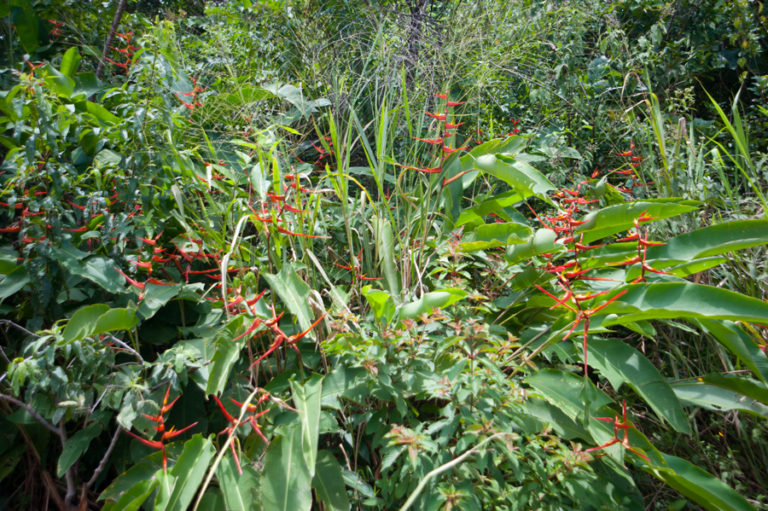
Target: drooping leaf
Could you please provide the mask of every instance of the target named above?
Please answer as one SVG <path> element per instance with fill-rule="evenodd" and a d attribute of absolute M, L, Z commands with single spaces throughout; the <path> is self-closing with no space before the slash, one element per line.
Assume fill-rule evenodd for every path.
<path fill-rule="evenodd" d="M 542 174 L 525 161 L 501 154 L 486 154 L 475 158 L 474 164 L 476 168 L 505 182 L 518 193 L 519 201 L 534 196 L 550 204 L 553 204 L 546 192 L 555 189 L 554 185 Z"/>
<path fill-rule="evenodd" d="M 698 201 L 674 199 L 645 199 L 643 200 L 610 206 L 589 213 L 582 219 L 585 223 L 573 229 L 576 236 L 583 234 L 582 243 L 587 243 L 634 228 L 633 221 L 643 215 L 656 219 L 662 219 L 671 217 L 696 210 L 700 204 Z"/>
<path fill-rule="evenodd" d="M 588 362 L 599 370 L 601 374 L 607 378 L 613 387 L 617 389 L 625 383 L 635 390 L 639 396 L 645 400 L 659 417 L 665 420 L 679 432 L 685 434 L 691 433 L 687 417 L 682 408 L 673 390 L 651 362 L 638 351 L 618 340 L 591 339 L 588 343 Z"/>
<path fill-rule="evenodd" d="M 741 392 L 727 387 L 713 384 L 703 380 L 694 379 L 675 382 L 672 387 L 679 400 L 685 405 L 702 407 L 709 410 L 720 411 L 739 410 L 768 419 L 768 407 L 760 401 Z"/>
<path fill-rule="evenodd" d="M 664 453 L 660 453 L 664 460 L 664 465 L 643 466 L 644 470 L 648 471 L 667 484 L 706 509 L 714 511 L 754 511 L 754 507 L 749 504 L 745 499 L 724 483 L 710 474 L 694 465 L 680 458 Z"/>
<path fill-rule="evenodd" d="M 698 319 L 716 319 L 764 323 L 768 321 L 768 303 L 725 289 L 686 282 L 659 282 L 634 284 L 626 286 L 626 293 L 605 308 L 599 313 L 609 315 L 603 322 L 603 326 L 608 326 L 646 319 L 685 318 Z"/>

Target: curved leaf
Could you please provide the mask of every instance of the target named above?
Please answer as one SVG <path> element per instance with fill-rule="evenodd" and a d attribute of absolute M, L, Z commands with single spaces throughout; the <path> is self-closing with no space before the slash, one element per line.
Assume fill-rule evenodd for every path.
<path fill-rule="evenodd" d="M 418 300 L 403 305 L 400 309 L 400 318 L 414 318 L 426 313 L 430 313 L 433 309 L 438 308 L 446 307 L 466 297 L 468 293 L 465 290 L 454 288 L 445 289 L 426 293 Z"/>
<path fill-rule="evenodd" d="M 644 319 L 681 318 L 706 319 L 719 319 L 763 323 L 768 322 L 768 303 L 738 293 L 715 287 L 685 282 L 665 283 L 642 283 L 627 286 L 625 294 L 601 311 L 602 314 L 612 314 L 602 322 L 603 326 L 617 325 Z"/>
<path fill-rule="evenodd" d="M 665 245 L 649 247 L 647 255 L 649 259 L 665 259 L 683 262 L 699 258 L 709 257 L 768 243 L 768 220 L 745 220 L 741 221 L 726 222 L 692 231 L 669 239 Z"/>
<path fill-rule="evenodd" d="M 261 480 L 261 492 L 263 503 L 263 508 L 272 511 L 306 511 L 310 509 L 312 504 L 311 487 L 311 479 L 302 450 L 302 433 L 299 424 L 293 424 L 284 435 L 279 436 L 271 441 L 264 460 L 264 469 Z"/>
<path fill-rule="evenodd" d="M 680 433 L 690 434 L 691 432 L 687 417 L 673 389 L 664 379 L 652 363 L 637 350 L 617 340 L 591 339 L 588 344 L 588 358 L 589 364 L 595 366 L 609 381 L 615 390 L 626 382 L 649 405 L 659 417 L 665 420 Z"/>
<path fill-rule="evenodd" d="M 753 507 L 742 497 L 727 485 L 707 472 L 684 460 L 668 454 L 660 453 L 665 462 L 665 466 L 658 465 L 642 467 L 667 484 L 706 509 L 717 511 L 754 511 Z"/>
<path fill-rule="evenodd" d="M 610 206 L 587 214 L 582 220 L 586 222 L 574 229 L 574 234 L 584 234 L 582 243 L 588 243 L 630 229 L 634 227 L 633 221 L 644 214 L 655 219 L 662 219 L 671 217 L 698 209 L 700 201 L 664 199 L 646 199 L 641 201 L 631 202 Z"/>

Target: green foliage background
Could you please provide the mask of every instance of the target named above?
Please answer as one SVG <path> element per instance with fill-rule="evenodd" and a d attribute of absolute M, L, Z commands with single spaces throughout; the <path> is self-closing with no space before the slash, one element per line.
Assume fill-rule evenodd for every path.
<path fill-rule="evenodd" d="M 0 508 L 204 509 L 766 509 L 768 387 L 766 275 L 768 114 L 767 15 L 760 1 L 345 1 L 128 1 L 97 73 L 118 1 L 10 0 L 0 6 L 0 151 L 0 357 Z"/>

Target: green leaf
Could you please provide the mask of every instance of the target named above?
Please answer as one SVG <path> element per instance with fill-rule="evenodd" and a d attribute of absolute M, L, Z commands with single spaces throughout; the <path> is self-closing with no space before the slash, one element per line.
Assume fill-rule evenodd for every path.
<path fill-rule="evenodd" d="M 430 313 L 433 309 L 447 307 L 461 300 L 466 297 L 468 293 L 464 290 L 455 288 L 448 288 L 440 290 L 426 293 L 418 300 L 402 305 L 400 309 L 400 318 L 414 318 L 426 313 Z"/>
<path fill-rule="evenodd" d="M 105 304 L 94 304 L 82 307 L 75 312 L 68 322 L 62 334 L 63 339 L 67 343 L 71 342 L 77 339 L 89 336 L 93 330 L 93 327 L 101 316 L 111 308 Z"/>
<path fill-rule="evenodd" d="M 387 287 L 391 295 L 399 300 L 400 294 L 400 276 L 395 265 L 394 242 L 391 225 L 389 221 L 375 216 L 374 221 L 378 258 L 383 268 L 383 273 Z"/>
<path fill-rule="evenodd" d="M 467 252 L 514 244 L 524 243 L 532 233 L 532 229 L 527 225 L 515 222 L 484 224 L 479 226 L 470 233 L 460 245 L 461 250 Z"/>
<path fill-rule="evenodd" d="M 211 395 L 216 395 L 220 394 L 228 383 L 229 375 L 233 366 L 238 359 L 245 342 L 245 338 L 233 342 L 232 340 L 237 336 L 234 332 L 239 331 L 242 327 L 245 320 L 244 314 L 229 323 L 218 337 L 216 344 L 215 352 L 211 360 L 210 372 L 205 393 Z"/>
<path fill-rule="evenodd" d="M 10 24 L 14 26 L 16 35 L 19 39 L 25 51 L 31 54 L 35 52 L 39 45 L 38 36 L 39 38 L 39 27 L 40 19 L 35 14 L 32 8 L 32 3 L 21 4 L 23 7 L 11 6 L 11 17 Z"/>
<path fill-rule="evenodd" d="M 172 299 L 178 295 L 182 288 L 182 285 L 146 284 L 144 291 L 144 296 L 139 305 L 138 311 L 144 320 L 152 317 L 164 306 Z"/>
<path fill-rule="evenodd" d="M 725 289 L 686 282 L 663 283 L 643 283 L 626 286 L 627 292 L 599 313 L 610 314 L 602 323 L 603 327 L 646 319 L 684 318 L 707 319 L 719 319 L 763 323 L 768 322 L 768 303 Z"/>
<path fill-rule="evenodd" d="M 337 511 L 348 511 L 351 507 L 346 493 L 341 466 L 334 456 L 327 450 L 323 450 L 318 453 L 316 472 L 312 484 L 316 491 L 318 499 L 325 505 L 326 509 Z"/>
<path fill-rule="evenodd" d="M 187 511 L 208 468 L 209 463 L 215 454 L 215 450 L 210 439 L 204 438 L 199 434 L 195 434 L 192 438 L 185 442 L 183 450 L 172 470 L 171 474 L 176 480 L 166 509 L 172 511 Z"/>
<path fill-rule="evenodd" d="M 744 332 L 743 328 L 734 323 L 726 321 L 719 321 L 703 319 L 699 319 L 698 322 L 706 332 L 710 333 L 721 344 L 734 354 L 746 367 L 750 369 L 757 378 L 761 379 L 764 383 L 768 383 L 768 359 L 754 340 Z"/>
<path fill-rule="evenodd" d="M 123 286 L 124 280 L 117 270 L 113 261 L 103 256 L 94 255 L 90 256 L 86 253 L 77 249 L 70 244 L 65 244 L 60 247 L 54 247 L 53 251 L 61 265 L 66 269 L 73 274 L 84 278 L 96 284 L 109 293 L 118 294 L 123 290 Z"/>
<path fill-rule="evenodd" d="M 6 275 L 4 279 L 0 283 L 0 301 L 1 301 L 21 290 L 31 281 L 23 265 L 20 265 Z"/>
<path fill-rule="evenodd" d="M 229 456 L 225 456 L 221 461 L 216 470 L 216 476 L 219 482 L 227 511 L 248 511 L 252 509 L 252 505 L 254 498 L 253 494 L 258 480 L 258 474 L 249 466 L 242 467 L 243 472 L 240 476 L 237 471 L 234 460 Z"/>
<path fill-rule="evenodd" d="M 122 495 L 115 505 L 110 508 L 116 511 L 137 511 L 150 496 L 160 482 L 155 478 L 149 478 L 138 481 Z"/>
<path fill-rule="evenodd" d="M 314 477 L 318 445 L 323 376 L 314 373 L 311 378 L 302 385 L 291 380 L 292 397 L 299 414 L 301 425 L 301 445 L 306 465 L 309 470 L 309 477 Z"/>
<path fill-rule="evenodd" d="M 102 432 L 102 426 L 100 423 L 93 423 L 76 433 L 66 441 L 58 460 L 57 469 L 57 477 L 62 477 L 67 470 L 73 465 L 88 448 L 92 440 Z"/>
<path fill-rule="evenodd" d="M 90 335 L 94 335 L 119 330 L 130 330 L 135 327 L 138 322 L 135 310 L 124 308 L 113 308 L 102 314 L 97 320 Z"/>
<path fill-rule="evenodd" d="M 308 329 L 313 321 L 313 317 L 308 302 L 311 290 L 307 284 L 301 279 L 291 266 L 285 265 L 278 274 L 272 274 L 266 273 L 262 274 L 265 279 L 273 291 L 277 294 L 288 309 L 297 319 L 302 331 Z"/>
<path fill-rule="evenodd" d="M 272 511 L 306 511 L 310 509 L 312 504 L 311 487 L 311 480 L 302 449 L 302 430 L 299 424 L 293 424 L 287 428 L 286 433 L 275 438 L 271 441 L 264 460 L 264 468 L 261 480 L 261 493 L 263 504 L 263 508 Z"/>
<path fill-rule="evenodd" d="M 709 410 L 720 411 L 739 410 L 768 419 L 768 406 L 738 390 L 732 389 L 726 386 L 721 386 L 699 379 L 674 382 L 672 387 L 679 400 L 687 405 L 701 407 Z"/>
<path fill-rule="evenodd" d="M 111 126 L 119 123 L 121 119 L 110 112 L 105 108 L 99 104 L 94 103 L 90 101 L 85 101 L 85 108 L 87 112 L 91 114 L 104 125 Z"/>
<path fill-rule="evenodd" d="M 515 244 L 508 247 L 506 253 L 506 260 L 511 264 L 521 261 L 530 259 L 537 255 L 558 252 L 564 249 L 563 244 L 556 243 L 557 235 L 552 229 L 541 228 L 537 230 L 527 243 Z"/>
<path fill-rule="evenodd" d="M 615 205 L 591 212 L 582 219 L 585 223 L 573 230 L 575 235 L 584 234 L 582 243 L 588 243 L 630 229 L 634 227 L 633 221 L 644 214 L 655 219 L 662 219 L 697 210 L 700 202 L 691 200 L 671 199 L 645 199 L 645 200 Z"/>
<path fill-rule="evenodd" d="M 721 481 L 698 467 L 684 460 L 668 454 L 660 453 L 664 460 L 664 465 L 643 466 L 643 469 L 651 473 L 686 497 L 697 503 L 706 509 L 714 511 L 754 511 L 753 507 L 741 496 Z"/>
<path fill-rule="evenodd" d="M 548 203 L 553 204 L 546 192 L 555 189 L 554 185 L 542 174 L 525 161 L 500 154 L 485 154 L 474 159 L 474 167 L 503 181 L 516 191 L 519 197 L 518 202 L 534 196 Z"/>
<path fill-rule="evenodd" d="M 673 390 L 651 362 L 637 350 L 617 340 L 591 339 L 588 343 L 588 362 L 599 370 L 602 375 L 606 377 L 616 391 L 624 383 L 628 384 L 639 396 L 645 400 L 659 417 L 665 420 L 680 433 L 690 434 L 691 432 L 687 417 Z"/>
<path fill-rule="evenodd" d="M 744 220 L 740 221 L 728 222 L 706 227 L 680 235 L 667 240 L 665 245 L 649 247 L 647 254 L 648 259 L 663 259 L 682 262 L 700 258 L 709 257 L 768 243 L 768 220 Z"/>
<path fill-rule="evenodd" d="M 375 318 L 379 321 L 389 322 L 395 314 L 395 306 L 393 301 L 388 293 L 382 290 L 374 289 L 368 284 L 361 289 L 361 293 L 367 300 L 374 314 Z"/>

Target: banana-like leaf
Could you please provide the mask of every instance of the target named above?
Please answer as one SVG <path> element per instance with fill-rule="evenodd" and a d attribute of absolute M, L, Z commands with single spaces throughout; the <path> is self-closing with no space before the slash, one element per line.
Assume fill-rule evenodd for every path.
<path fill-rule="evenodd" d="M 754 507 L 749 504 L 745 499 L 724 483 L 707 472 L 684 460 L 668 454 L 660 453 L 664 460 L 663 465 L 643 466 L 643 469 L 649 472 L 679 492 L 697 503 L 706 509 L 714 511 L 754 511 Z"/>
<path fill-rule="evenodd" d="M 323 502 L 327 509 L 334 511 L 348 511 L 351 507 L 346 493 L 341 466 L 334 456 L 329 451 L 323 450 L 318 453 L 317 462 L 317 469 L 313 481 L 313 486 L 316 491 L 318 499 Z"/>
<path fill-rule="evenodd" d="M 735 389 L 729 385 L 717 385 L 701 377 L 701 379 L 679 381 L 672 384 L 673 389 L 680 401 L 687 405 L 696 406 L 716 411 L 739 410 L 763 417 L 768 419 L 768 407 L 758 399 L 750 395 L 749 388 L 745 394 L 742 388 Z M 755 386 L 758 394 L 766 393 L 766 387 L 761 388 L 753 381 L 746 380 L 746 386 Z M 735 378 L 727 378 L 730 380 Z"/>
<path fill-rule="evenodd" d="M 474 167 L 503 181 L 517 192 L 517 202 L 522 201 L 530 197 L 536 197 L 552 205 L 554 205 L 546 192 L 555 189 L 554 185 L 541 173 L 524 160 L 501 154 L 486 154 L 475 158 Z"/>
<path fill-rule="evenodd" d="M 750 369 L 757 378 L 768 384 L 768 359 L 765 354 L 750 336 L 746 334 L 740 326 L 734 323 L 726 321 L 719 321 L 704 319 L 700 319 L 698 322 L 706 332 L 710 333 L 719 342 L 735 355 L 746 367 Z"/>
<path fill-rule="evenodd" d="M 662 283 L 643 283 L 626 286 L 626 293 L 599 312 L 604 315 L 611 315 L 602 321 L 603 326 L 617 325 L 647 319 L 685 318 L 690 319 L 716 319 L 764 323 L 768 322 L 768 303 L 738 293 L 715 287 L 685 282 L 664 282 Z"/>
<path fill-rule="evenodd" d="M 588 343 L 588 362 L 599 370 L 602 375 L 606 377 L 616 390 L 625 382 L 644 400 L 648 403 L 657 415 L 671 425 L 680 433 L 690 434 L 691 432 L 687 417 L 674 391 L 650 361 L 637 350 L 617 340 L 591 339 Z"/>
<path fill-rule="evenodd" d="M 291 380 L 292 397 L 301 421 L 301 446 L 305 461 L 308 468 L 310 477 L 314 477 L 317 456 L 319 433 L 319 425 L 321 406 L 323 376 L 315 374 L 302 385 Z"/>
<path fill-rule="evenodd" d="M 641 201 L 631 202 L 611 206 L 589 213 L 582 220 L 586 222 L 574 229 L 575 236 L 583 234 L 583 243 L 588 243 L 634 228 L 633 221 L 643 215 L 655 219 L 662 219 L 671 217 L 696 210 L 701 202 L 692 200 L 652 199 L 645 199 Z"/>
<path fill-rule="evenodd" d="M 649 247 L 647 254 L 648 259 L 663 259 L 682 262 L 719 255 L 730 252 L 768 243 L 768 220 L 742 220 L 722 223 L 706 227 L 680 235 L 667 240 L 665 245 Z"/>

